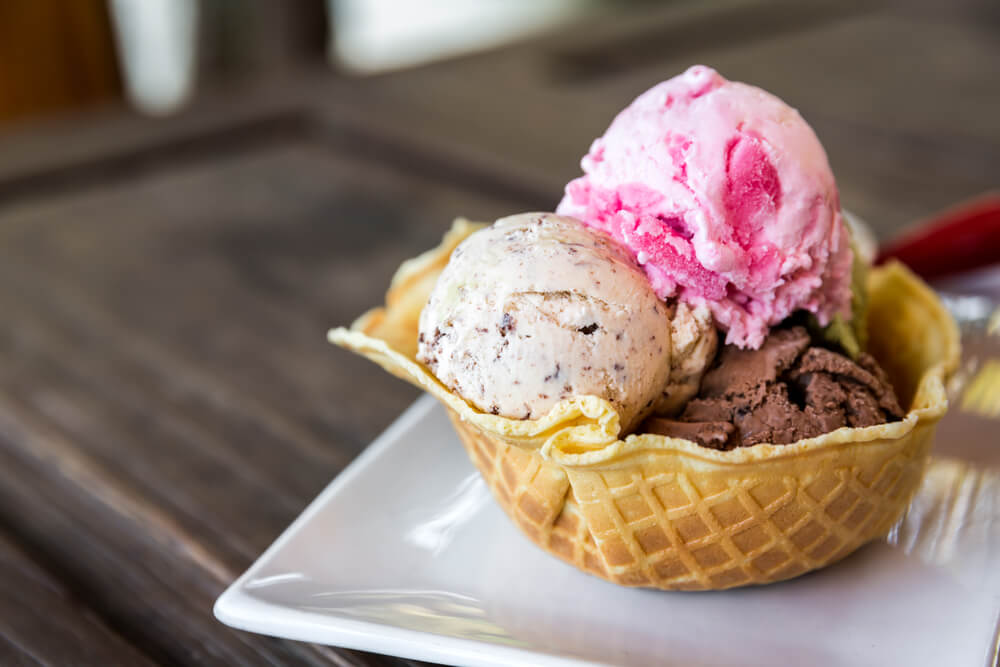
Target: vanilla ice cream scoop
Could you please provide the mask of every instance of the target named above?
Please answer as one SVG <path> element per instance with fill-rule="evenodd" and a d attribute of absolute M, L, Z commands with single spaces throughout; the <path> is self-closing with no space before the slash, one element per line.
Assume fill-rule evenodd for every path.
<path fill-rule="evenodd" d="M 625 433 L 655 408 L 671 375 L 671 308 L 656 296 L 644 274 L 625 249 L 603 233 L 587 227 L 575 219 L 546 213 L 531 213 L 507 217 L 469 237 L 455 249 L 420 316 L 418 357 L 444 385 L 484 412 L 520 419 L 542 418 L 559 400 L 587 394 L 607 399 L 617 410 Z"/>

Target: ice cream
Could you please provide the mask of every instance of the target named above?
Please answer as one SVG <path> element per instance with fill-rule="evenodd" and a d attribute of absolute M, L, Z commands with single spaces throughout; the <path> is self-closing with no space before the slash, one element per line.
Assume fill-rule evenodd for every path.
<path fill-rule="evenodd" d="M 727 80 L 708 67 L 698 66 L 643 93 L 618 116 L 581 162 L 585 175 L 570 182 L 556 212 L 578 218 L 625 244 L 642 267 L 660 298 L 677 297 L 685 303 L 709 308 L 718 326 L 726 332 L 726 343 L 745 348 L 759 348 L 769 330 L 797 310 L 810 311 L 824 327 L 838 314 L 850 318 L 851 249 L 840 211 L 838 192 L 825 153 L 814 133 L 794 109 L 762 89 Z"/>
<path fill-rule="evenodd" d="M 793 110 L 763 91 L 728 81 L 702 66 L 646 92 L 622 113 L 584 159 L 584 176 L 569 184 L 559 210 L 585 220 L 545 213 L 511 216 L 485 228 L 459 219 L 437 247 L 403 264 L 394 276 L 384 304 L 328 336 L 439 399 L 471 459 L 503 509 L 535 544 L 586 572 L 625 586 L 650 586 L 670 590 L 705 590 L 781 581 L 830 564 L 891 530 L 920 483 L 937 422 L 947 409 L 945 383 L 959 363 L 958 329 L 934 293 L 900 265 L 881 266 L 865 277 L 866 262 L 853 265 L 857 292 L 851 295 L 852 254 L 826 157 L 810 129 Z M 870 322 L 870 352 L 865 354 L 866 322 Z"/>
<path fill-rule="evenodd" d="M 685 307 L 679 313 L 658 298 L 626 249 L 605 235 L 570 218 L 543 213 L 510 216 L 468 237 L 452 254 L 420 316 L 417 357 L 444 385 L 484 412 L 519 419 L 539 418 L 561 399 L 589 395 L 606 399 L 617 411 L 625 433 L 657 406 L 677 400 L 685 401 L 696 392 L 703 367 L 714 351 L 715 331 L 709 313 Z M 672 339 L 677 341 L 678 351 L 672 368 Z"/>
<path fill-rule="evenodd" d="M 715 366 L 704 375 L 698 397 L 688 402 L 678 420 L 650 418 L 641 426 L 640 431 L 685 438 L 717 450 L 762 443 L 785 444 L 831 432 L 844 426 L 865 427 L 900 419 L 904 413 L 885 374 L 872 357 L 861 353 L 857 362 L 825 348 L 812 346 L 809 335 L 803 327 L 774 330 L 759 350 L 742 350 L 732 346 L 724 346 Z"/>
<path fill-rule="evenodd" d="M 661 415 L 673 415 L 680 412 L 688 401 L 697 394 L 705 370 L 714 359 L 718 345 L 718 339 L 711 313 L 706 306 L 693 307 L 685 303 L 676 303 L 671 320 L 671 344 L 670 375 L 655 406 L 654 413 Z"/>

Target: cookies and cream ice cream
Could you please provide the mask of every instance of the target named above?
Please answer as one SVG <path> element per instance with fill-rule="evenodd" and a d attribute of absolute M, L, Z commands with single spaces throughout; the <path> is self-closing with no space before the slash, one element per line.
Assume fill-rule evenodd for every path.
<path fill-rule="evenodd" d="M 850 318 L 851 249 L 841 213 L 837 189 L 825 153 L 813 131 L 794 109 L 762 89 L 727 80 L 709 67 L 697 66 L 648 90 L 620 113 L 582 160 L 584 175 L 570 182 L 556 212 L 575 217 L 606 232 L 628 247 L 648 276 L 657 295 L 709 308 L 717 323 L 726 333 L 726 343 L 745 348 L 759 348 L 770 329 L 798 310 L 810 311 L 824 327 L 838 314 Z"/>
<path fill-rule="evenodd" d="M 519 419 L 539 418 L 560 400 L 589 394 L 605 399 L 616 408 L 625 433 L 661 403 L 685 401 L 696 392 L 702 369 L 714 351 L 715 332 L 708 312 L 685 307 L 672 325 L 675 310 L 656 296 L 645 276 L 625 248 L 604 234 L 570 218 L 544 213 L 531 213 L 507 217 L 472 235 L 454 250 L 420 316 L 417 357 L 444 385 L 484 412 Z M 678 353 L 672 366 L 672 341 L 677 340 Z"/>
<path fill-rule="evenodd" d="M 675 302 L 670 322 L 671 344 L 670 375 L 655 406 L 654 413 L 662 415 L 672 415 L 681 411 L 689 399 L 697 394 L 703 374 L 715 356 L 719 344 L 712 315 L 706 306 L 694 307 L 682 302 Z"/>

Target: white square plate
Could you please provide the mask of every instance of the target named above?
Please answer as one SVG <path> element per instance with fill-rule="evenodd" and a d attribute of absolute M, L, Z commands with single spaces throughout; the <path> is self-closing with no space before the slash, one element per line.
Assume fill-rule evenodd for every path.
<path fill-rule="evenodd" d="M 935 461 L 905 521 L 884 541 L 869 545 L 836 566 L 772 586 L 707 593 L 673 593 L 617 587 L 577 571 L 533 546 L 496 506 L 454 434 L 442 409 L 426 396 L 416 402 L 311 504 L 265 554 L 217 600 L 215 614 L 223 623 L 252 632 L 426 660 L 465 665 L 641 665 L 798 664 L 821 665 L 994 665 L 1000 600 L 1000 478 L 995 469 L 947 460 Z"/>

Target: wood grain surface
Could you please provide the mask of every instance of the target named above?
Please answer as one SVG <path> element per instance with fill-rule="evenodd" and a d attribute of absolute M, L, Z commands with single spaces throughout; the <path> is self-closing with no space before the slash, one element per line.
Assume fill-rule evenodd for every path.
<path fill-rule="evenodd" d="M 109 110 L 0 137 L 0 401 L 0 664 L 211 664 L 398 665 L 410 661 L 250 635 L 223 627 L 210 615 L 214 598 L 255 559 L 321 489 L 416 397 L 416 390 L 325 342 L 325 331 L 379 302 L 398 262 L 433 245 L 457 214 L 485 220 L 513 212 L 554 207 L 563 183 L 578 172 L 578 159 L 621 106 L 646 87 L 698 60 L 772 90 L 799 107 L 827 145 L 846 206 L 866 217 L 884 237 L 956 200 L 996 187 L 1000 168 L 1000 47 L 996 14 L 985 5 L 822 3 L 808 13 L 794 3 L 741 1 L 700 9 L 683 2 L 477 56 L 371 79 L 346 80 L 311 71 L 279 84 L 209 94 L 185 115 L 165 121 L 142 120 L 123 110 Z M 712 40 L 695 39 L 718 28 Z"/>

